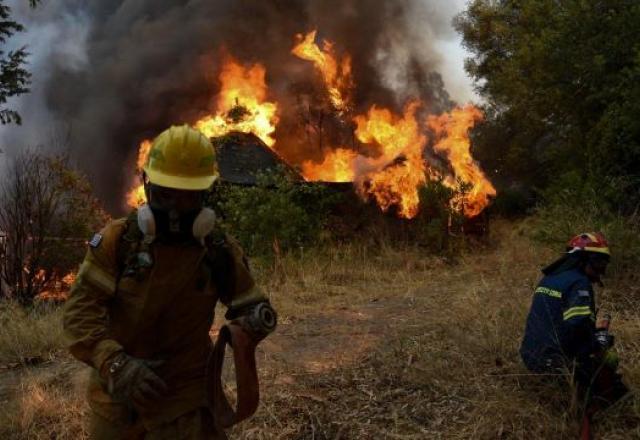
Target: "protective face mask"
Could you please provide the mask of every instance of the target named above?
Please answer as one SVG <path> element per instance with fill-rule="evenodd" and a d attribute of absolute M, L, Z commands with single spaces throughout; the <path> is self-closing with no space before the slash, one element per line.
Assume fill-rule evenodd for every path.
<path fill-rule="evenodd" d="M 145 204 L 138 208 L 138 224 L 140 229 L 150 242 L 157 236 L 168 236 L 177 239 L 189 239 L 192 237 L 202 244 L 204 243 L 204 239 L 214 228 L 216 219 L 215 212 L 209 208 L 202 208 L 198 210 L 180 214 L 176 212 L 155 209 Z"/>

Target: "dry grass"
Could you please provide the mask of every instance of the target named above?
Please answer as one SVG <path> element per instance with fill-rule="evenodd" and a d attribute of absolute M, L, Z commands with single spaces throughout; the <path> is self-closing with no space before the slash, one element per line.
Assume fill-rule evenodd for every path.
<path fill-rule="evenodd" d="M 232 438 L 249 439 L 561 439 L 577 438 L 577 426 L 570 388 L 563 377 L 555 385 L 527 373 L 521 365 L 517 352 L 533 288 L 539 277 L 538 268 L 553 257 L 552 251 L 533 245 L 515 226 L 507 223 L 494 225 L 495 246 L 470 251 L 452 260 L 426 255 L 421 249 L 345 245 L 326 250 L 292 254 L 270 262 L 254 262 L 258 275 L 280 313 L 279 331 L 263 343 L 259 358 L 263 400 L 256 417 L 232 430 Z M 40 374 L 25 376 L 24 385 L 0 420 L 1 438 L 81 438 L 82 393 L 76 385 L 77 369 L 46 380 Z M 625 280 L 616 280 L 600 294 L 601 307 L 614 313 L 613 329 L 617 335 L 626 380 L 632 387 L 640 382 L 640 322 L 637 305 L 630 301 L 622 309 L 617 292 L 626 288 Z M 597 438 L 616 439 L 640 438 L 640 400 L 633 399 L 602 414 L 595 427 Z"/>
<path fill-rule="evenodd" d="M 43 304 L 30 310 L 25 310 L 13 302 L 0 302 L 0 365 L 4 365 L 16 363 L 27 364 L 38 363 L 52 358 L 62 347 L 62 340 L 61 311 L 59 307 Z"/>

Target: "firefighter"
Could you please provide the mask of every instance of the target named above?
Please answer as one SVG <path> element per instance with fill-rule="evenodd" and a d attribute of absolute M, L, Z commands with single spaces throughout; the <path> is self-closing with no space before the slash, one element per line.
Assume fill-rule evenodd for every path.
<path fill-rule="evenodd" d="M 525 332 L 520 351 L 524 363 L 530 371 L 538 373 L 558 373 L 573 372 L 581 396 L 588 402 L 604 406 L 618 399 L 628 391 L 615 371 L 618 363 L 617 356 L 613 348 L 613 336 L 609 334 L 607 324 L 596 325 L 596 302 L 592 283 L 602 284 L 601 279 L 605 274 L 610 258 L 609 245 L 601 233 L 593 232 L 581 234 L 571 239 L 563 256 L 543 270 L 544 276 L 536 288 L 526 324 Z"/>
<path fill-rule="evenodd" d="M 225 439 L 224 426 L 216 418 L 210 391 L 212 342 L 209 333 L 213 322 L 215 305 L 220 300 L 227 308 L 226 318 L 233 324 L 242 324 L 244 334 L 256 343 L 275 327 L 275 313 L 252 277 L 240 248 L 233 239 L 219 230 L 213 211 L 203 206 L 206 193 L 218 176 L 215 151 L 209 139 L 188 126 L 174 126 L 163 132 L 154 140 L 144 167 L 143 180 L 147 203 L 126 217 L 111 222 L 90 240 L 87 253 L 65 307 L 63 322 L 65 339 L 73 356 L 92 367 L 87 396 L 91 410 L 90 434 L 93 439 L 143 438 L 150 439 L 200 438 Z M 257 309 L 271 318 L 267 325 L 248 328 L 244 325 Z M 252 355 L 250 365 L 236 364 L 236 371 L 256 367 Z"/>

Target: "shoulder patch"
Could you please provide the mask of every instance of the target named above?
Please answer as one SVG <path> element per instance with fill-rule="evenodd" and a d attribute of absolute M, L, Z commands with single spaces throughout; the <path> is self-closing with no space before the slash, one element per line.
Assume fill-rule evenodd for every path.
<path fill-rule="evenodd" d="M 103 239 L 103 235 L 99 233 L 95 233 L 97 234 L 94 234 L 90 241 L 88 242 L 89 246 L 93 248 L 97 248 L 99 246 Z"/>
<path fill-rule="evenodd" d="M 591 292 L 587 290 L 578 290 L 577 293 L 578 293 L 578 297 L 584 298 L 588 298 L 591 296 Z"/>

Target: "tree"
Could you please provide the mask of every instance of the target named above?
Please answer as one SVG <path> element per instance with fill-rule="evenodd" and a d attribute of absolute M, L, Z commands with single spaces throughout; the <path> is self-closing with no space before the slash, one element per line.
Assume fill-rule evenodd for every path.
<path fill-rule="evenodd" d="M 585 0 L 474 0 L 455 22 L 466 47 L 475 55 L 466 62 L 466 69 L 476 81 L 477 90 L 486 101 L 487 124 L 478 131 L 479 157 L 503 173 L 506 180 L 527 178 L 533 185 L 544 186 L 558 180 L 557 176 L 566 172 L 579 172 L 585 180 L 595 181 L 615 175 L 637 180 L 640 167 L 640 123 L 636 116 L 640 108 L 640 24 L 640 4 L 634 0 L 589 1 Z"/>
<path fill-rule="evenodd" d="M 25 27 L 11 19 L 11 11 L 9 7 L 4 4 L 4 1 L 0 0 L 0 124 L 7 124 L 13 122 L 20 124 L 21 120 L 20 114 L 14 110 L 4 107 L 8 99 L 12 97 L 26 93 L 30 90 L 28 87 L 31 81 L 31 75 L 24 67 L 28 53 L 24 47 L 14 51 L 5 52 L 4 47 L 8 39 L 17 32 L 23 31 Z M 29 0 L 30 5 L 34 7 L 41 1 L 39 0 Z"/>
<path fill-rule="evenodd" d="M 10 290 L 5 294 L 26 305 L 55 278 L 60 277 L 76 267 L 84 251 L 84 243 L 90 234 L 105 223 L 106 216 L 92 195 L 90 187 L 85 178 L 70 167 L 68 158 L 63 155 L 48 155 L 28 150 L 11 160 L 0 186 L 0 229 L 7 233 L 4 261 L 0 261 L 0 276 Z"/>

